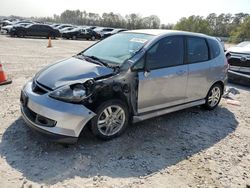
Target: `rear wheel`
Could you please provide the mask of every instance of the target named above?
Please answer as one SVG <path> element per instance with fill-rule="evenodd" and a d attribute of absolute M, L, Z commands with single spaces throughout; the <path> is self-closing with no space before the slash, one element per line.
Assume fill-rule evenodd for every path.
<path fill-rule="evenodd" d="M 210 89 L 207 95 L 206 99 L 206 103 L 204 105 L 205 108 L 209 110 L 212 110 L 217 107 L 221 99 L 223 91 L 222 93 L 222 87 L 221 85 L 217 83 L 218 84 L 214 84 Z"/>
<path fill-rule="evenodd" d="M 95 36 L 92 36 L 91 39 L 93 41 L 96 39 Z"/>
<path fill-rule="evenodd" d="M 91 129 L 94 135 L 101 139 L 108 140 L 118 136 L 123 133 L 126 128 L 128 124 L 129 115 L 127 107 L 122 101 L 118 100 L 109 100 L 99 105 L 96 110 L 96 115 L 92 120 L 91 125 Z"/>
<path fill-rule="evenodd" d="M 74 40 L 78 39 L 77 38 L 77 36 L 73 35 L 72 38 Z"/>

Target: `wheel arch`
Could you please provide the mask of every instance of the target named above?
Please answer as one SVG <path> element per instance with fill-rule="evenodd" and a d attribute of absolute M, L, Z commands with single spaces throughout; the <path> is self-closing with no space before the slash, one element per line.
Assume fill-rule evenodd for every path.
<path fill-rule="evenodd" d="M 219 84 L 222 88 L 222 95 L 223 95 L 225 87 L 225 83 L 223 81 L 219 80 L 218 80 L 214 82 L 210 87 L 208 91 L 209 93 L 209 91 L 215 84 Z"/>
<path fill-rule="evenodd" d="M 129 106 L 130 106 L 126 96 L 121 92 L 109 91 L 107 92 L 97 92 L 99 93 L 95 96 L 95 100 L 91 103 L 88 103 L 88 107 L 92 110 L 93 110 L 102 103 L 108 100 L 116 99 L 119 100 L 125 104 L 130 114 L 131 111 Z"/>

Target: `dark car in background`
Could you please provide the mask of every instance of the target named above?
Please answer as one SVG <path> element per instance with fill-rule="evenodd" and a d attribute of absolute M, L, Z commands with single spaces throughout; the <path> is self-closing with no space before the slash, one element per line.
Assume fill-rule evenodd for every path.
<path fill-rule="evenodd" d="M 90 29 L 80 28 L 75 28 L 75 29 L 68 31 L 66 31 L 61 34 L 62 38 L 71 39 L 75 40 L 78 39 L 84 39 L 91 40 L 100 39 L 100 35 L 98 34 L 94 31 Z"/>
<path fill-rule="evenodd" d="M 102 38 L 106 38 L 112 35 L 116 34 L 120 32 L 127 31 L 127 29 L 114 29 L 113 31 L 104 33 Z"/>
<path fill-rule="evenodd" d="M 31 24 L 27 26 L 16 26 L 11 29 L 9 33 L 10 33 L 11 36 L 23 37 L 27 36 L 44 37 L 48 37 L 46 38 L 52 37 L 50 38 L 55 38 L 60 36 L 60 32 L 56 29 L 55 29 L 48 25 L 42 24 Z"/>
<path fill-rule="evenodd" d="M 230 64 L 230 69 L 228 73 L 229 81 L 234 83 L 250 86 L 250 41 L 245 41 L 241 43 L 240 43 L 234 47 L 229 48 L 226 53 L 226 56 L 228 60 L 229 66 Z"/>

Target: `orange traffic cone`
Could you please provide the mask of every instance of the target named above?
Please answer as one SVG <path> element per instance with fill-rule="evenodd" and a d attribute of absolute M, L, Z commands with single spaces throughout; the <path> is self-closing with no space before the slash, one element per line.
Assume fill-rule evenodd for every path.
<path fill-rule="evenodd" d="M 3 67 L 1 63 L 0 64 L 0 85 L 3 85 L 12 83 L 12 80 L 7 79 L 7 77 L 3 69 Z"/>
<path fill-rule="evenodd" d="M 48 48 L 52 47 L 51 37 L 49 37 L 48 44 L 47 48 L 48 46 Z"/>

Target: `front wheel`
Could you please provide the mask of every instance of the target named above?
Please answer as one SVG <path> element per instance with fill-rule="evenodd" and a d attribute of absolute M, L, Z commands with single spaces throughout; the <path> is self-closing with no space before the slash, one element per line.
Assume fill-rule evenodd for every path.
<path fill-rule="evenodd" d="M 91 125 L 91 129 L 94 135 L 104 140 L 109 140 L 122 134 L 126 128 L 128 124 L 129 115 L 127 105 L 122 102 L 123 101 L 117 100 L 109 100 L 99 105 L 96 110 L 96 115 L 92 120 Z"/>
<path fill-rule="evenodd" d="M 19 37 L 25 37 L 25 35 L 23 31 L 18 31 L 17 33 L 17 37 L 21 38 Z"/>
<path fill-rule="evenodd" d="M 214 84 L 210 89 L 207 95 L 206 99 L 206 103 L 204 105 L 205 108 L 209 110 L 212 110 L 217 107 L 221 99 L 223 91 L 222 93 L 222 86 L 219 84 Z"/>
<path fill-rule="evenodd" d="M 95 36 L 92 36 L 91 39 L 93 41 L 96 39 Z"/>

